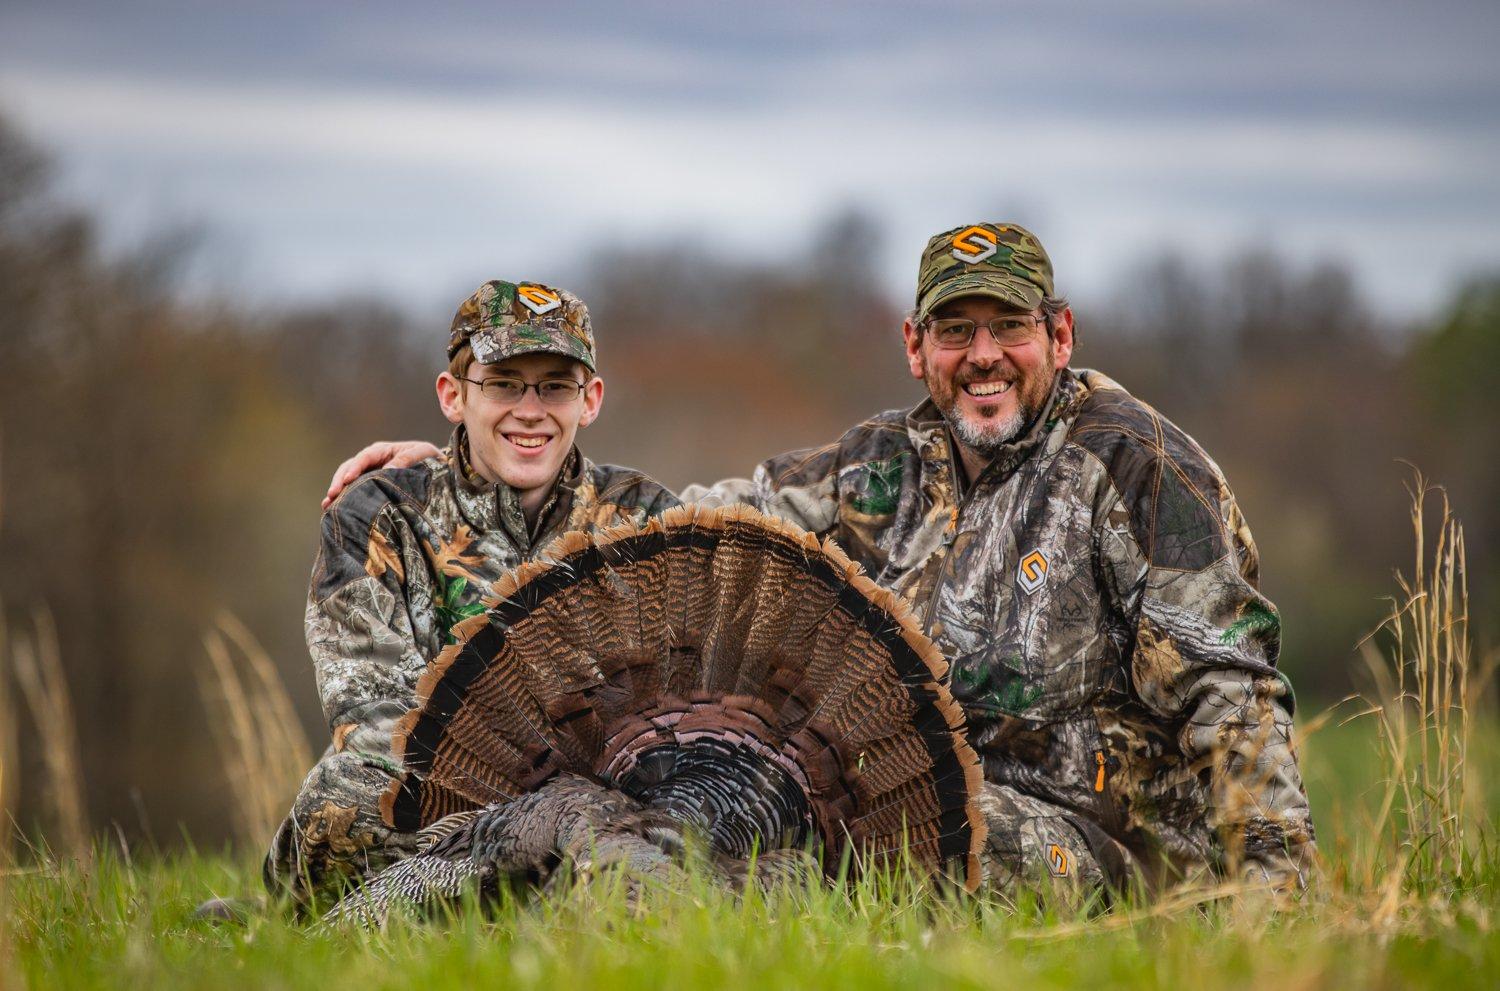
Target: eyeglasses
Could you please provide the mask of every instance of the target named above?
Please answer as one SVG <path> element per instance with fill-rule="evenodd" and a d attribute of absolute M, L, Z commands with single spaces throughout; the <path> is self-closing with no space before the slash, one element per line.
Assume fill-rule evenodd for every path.
<path fill-rule="evenodd" d="M 477 385 L 486 398 L 496 402 L 519 403 L 524 397 L 527 390 L 534 389 L 542 403 L 553 405 L 564 405 L 576 400 L 587 383 L 569 379 L 548 379 L 538 383 L 531 383 L 518 378 L 491 378 L 477 380 L 455 376 L 461 381 Z"/>
<path fill-rule="evenodd" d="M 992 319 L 986 323 L 994 340 L 1000 347 L 1015 347 L 1030 343 L 1037 338 L 1038 330 L 1044 325 L 1035 314 L 1013 314 Z M 959 318 L 927 321 L 926 326 L 936 347 L 946 349 L 963 349 L 969 347 L 979 327 L 973 320 Z"/>

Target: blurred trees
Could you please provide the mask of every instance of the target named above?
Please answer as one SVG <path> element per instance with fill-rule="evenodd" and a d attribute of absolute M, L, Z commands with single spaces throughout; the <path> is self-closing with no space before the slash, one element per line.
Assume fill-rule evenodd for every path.
<path fill-rule="evenodd" d="M 1096 333 L 1088 322 L 1074 363 L 1100 367 L 1191 433 L 1225 470 L 1260 545 L 1264 588 L 1285 615 L 1284 661 L 1304 695 L 1331 696 L 1346 688 L 1352 645 L 1369 622 L 1378 597 L 1391 591 L 1390 570 L 1405 559 L 1401 537 L 1406 526 L 1403 457 L 1420 464 L 1437 480 L 1445 471 L 1414 446 L 1408 394 L 1400 355 L 1385 345 L 1395 332 L 1366 310 L 1346 272 L 1330 264 L 1297 271 L 1272 255 L 1255 251 L 1210 270 L 1174 256 L 1152 262 L 1128 278 Z"/>
<path fill-rule="evenodd" d="M 193 674 L 208 662 L 202 638 L 222 608 L 253 629 L 286 679 L 313 740 L 326 740 L 300 631 L 307 576 L 315 548 L 319 499 L 334 465 L 372 438 L 421 436 L 441 443 L 448 433 L 432 395 L 450 313 L 425 314 L 419 326 L 371 299 L 334 300 L 322 308 L 270 314 L 232 300 L 190 302 L 172 284 L 185 249 L 171 240 L 106 257 L 89 218 L 50 199 L 45 160 L 0 122 L 0 597 L 16 629 L 36 604 L 53 610 L 78 717 L 93 820 L 170 842 L 179 822 L 205 842 L 228 835 L 232 802 Z M 1500 396 L 1487 379 L 1500 347 L 1500 279 L 1475 282 L 1431 328 L 1401 328 L 1370 313 L 1346 273 L 1334 265 L 1301 269 L 1261 252 L 1214 267 L 1167 255 L 1134 270 L 1108 305 L 1077 308 L 1082 336 L 1074 364 L 1104 370 L 1195 435 L 1228 472 L 1262 547 L 1267 590 L 1286 615 L 1286 663 L 1306 700 L 1345 692 L 1355 639 L 1379 616 L 1391 569 L 1408 557 L 1401 456 L 1448 484 L 1468 529 L 1481 631 L 1495 631 L 1499 474 L 1493 469 Z M 592 458 L 640 466 L 673 486 L 749 472 L 758 460 L 787 449 L 828 442 L 869 413 L 914 403 L 922 389 L 907 375 L 899 343 L 900 308 L 875 271 L 879 230 L 857 212 L 835 217 L 796 258 L 754 265 L 691 243 L 622 247 L 595 257 L 576 286 L 593 309 L 607 391 L 606 415 L 581 438 Z"/>
<path fill-rule="evenodd" d="M 58 620 L 60 647 L 77 714 L 88 800 L 97 821 L 117 820 L 134 834 L 153 821 L 161 838 L 172 839 L 178 820 L 206 836 L 224 835 L 224 815 L 233 807 L 203 715 L 193 668 L 207 662 L 201 638 L 218 609 L 229 608 L 272 647 L 310 723 L 318 713 L 300 648 L 300 619 L 317 526 L 316 488 L 330 466 L 372 434 L 413 431 L 437 362 L 411 346 L 404 324 L 388 311 L 365 304 L 333 305 L 325 312 L 268 317 L 228 304 L 179 303 L 170 282 L 178 260 L 170 246 L 105 258 L 91 222 L 48 199 L 43 160 L 11 131 L 0 130 L 0 471 L 5 515 L 0 530 L 0 596 L 18 627 L 33 605 L 47 604 Z M 37 782 L 36 755 L 22 733 L 22 782 Z"/>

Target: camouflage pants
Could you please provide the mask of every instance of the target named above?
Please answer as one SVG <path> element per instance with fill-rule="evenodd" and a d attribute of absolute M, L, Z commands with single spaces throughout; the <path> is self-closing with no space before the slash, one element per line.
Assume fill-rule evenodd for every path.
<path fill-rule="evenodd" d="M 1044 898 L 1060 897 L 1064 905 L 1080 906 L 1091 899 L 1105 898 L 1124 883 L 1131 872 L 1131 857 L 1125 848 L 1084 817 L 1006 786 L 985 782 L 978 800 L 989 830 L 982 860 L 985 874 L 984 891 L 1013 899 L 1021 890 L 1035 891 Z"/>
<path fill-rule="evenodd" d="M 392 783 L 394 770 L 388 758 L 354 752 L 329 752 L 316 764 L 303 783 L 290 812 L 276 832 L 263 867 L 264 882 L 271 894 L 305 902 L 316 896 L 339 894 L 350 884 L 416 852 L 416 835 L 396 832 L 383 823 L 379 809 L 379 796 Z"/>

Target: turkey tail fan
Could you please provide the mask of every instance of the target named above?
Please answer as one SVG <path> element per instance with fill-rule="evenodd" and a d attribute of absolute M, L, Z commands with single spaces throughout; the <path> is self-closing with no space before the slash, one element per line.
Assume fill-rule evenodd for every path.
<path fill-rule="evenodd" d="M 546 559 L 520 567 L 494 584 L 487 613 L 456 626 L 457 641 L 434 659 L 418 685 L 419 705 L 399 722 L 392 745 L 408 772 L 381 799 L 386 823 L 413 832 L 451 814 L 516 797 L 563 772 L 585 775 L 701 828 L 721 856 L 735 857 L 820 842 L 833 864 L 852 842 L 855 863 L 871 864 L 905 848 L 923 871 L 951 868 L 969 891 L 978 887 L 985 824 L 975 802 L 981 781 L 980 761 L 965 740 L 962 715 L 945 684 L 946 664 L 902 600 L 873 583 L 833 544 L 752 509 L 684 506 L 640 525 L 566 535 L 548 549 Z"/>

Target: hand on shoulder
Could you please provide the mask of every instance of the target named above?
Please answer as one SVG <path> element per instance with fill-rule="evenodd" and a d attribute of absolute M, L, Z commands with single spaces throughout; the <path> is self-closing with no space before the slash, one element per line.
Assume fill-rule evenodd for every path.
<path fill-rule="evenodd" d="M 347 486 L 363 474 L 385 468 L 404 468 L 413 466 L 428 458 L 441 455 L 440 449 L 427 441 L 410 440 L 398 442 L 380 441 L 370 444 L 340 465 L 333 475 L 326 495 L 320 507 L 326 510 Z"/>

